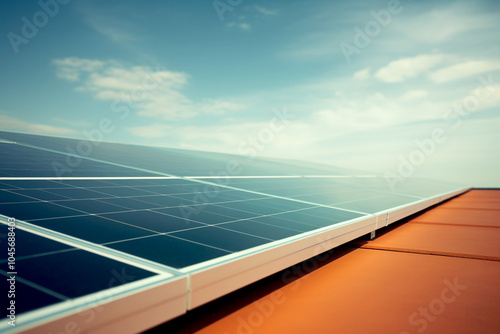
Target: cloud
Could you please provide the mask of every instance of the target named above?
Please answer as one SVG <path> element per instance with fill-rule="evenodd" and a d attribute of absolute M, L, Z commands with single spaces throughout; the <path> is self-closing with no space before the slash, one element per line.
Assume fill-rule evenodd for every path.
<path fill-rule="evenodd" d="M 111 26 L 106 23 L 92 19 L 88 19 L 87 21 L 92 28 L 100 34 L 113 42 L 120 44 L 136 41 L 138 38 L 132 34 L 125 32 L 121 29 Z"/>
<path fill-rule="evenodd" d="M 82 15 L 84 22 L 88 24 L 88 26 L 108 40 L 121 46 L 129 46 L 140 39 L 136 33 L 142 28 L 133 24 L 134 20 L 138 14 L 124 6 L 107 7 L 100 4 L 88 2 L 84 4 L 76 4 L 76 7 Z"/>
<path fill-rule="evenodd" d="M 400 97 L 400 100 L 404 102 L 418 100 L 420 100 L 428 96 L 429 94 L 429 92 L 425 90 L 410 90 L 412 91 L 407 91 L 405 94 Z"/>
<path fill-rule="evenodd" d="M 72 134 L 76 132 L 70 128 L 59 127 L 29 122 L 24 121 L 17 118 L 1 114 L 0 115 L 0 124 L 2 125 L 2 129 L 9 130 L 20 131 L 39 134 L 56 135 L 63 135 Z"/>
<path fill-rule="evenodd" d="M 200 102 L 192 101 L 181 92 L 188 82 L 189 74 L 165 70 L 158 67 L 154 70 L 146 66 L 127 66 L 116 61 L 101 61 L 76 58 L 55 59 L 53 63 L 56 67 L 56 73 L 59 78 L 79 83 L 75 90 L 90 93 L 97 99 L 111 101 L 124 104 L 136 108 L 138 115 L 164 120 L 172 120 L 190 118 L 202 113 L 220 114 L 245 108 L 242 104 L 223 99 L 208 99 Z"/>
<path fill-rule="evenodd" d="M 489 71 L 496 70 L 500 68 L 500 62 L 496 61 L 469 61 L 456 64 L 440 69 L 434 72 L 429 74 L 429 78 L 435 82 L 440 83 L 446 82 L 459 79 L 470 76 Z"/>
<path fill-rule="evenodd" d="M 393 83 L 398 82 L 402 82 L 410 78 L 415 77 L 424 72 L 427 71 L 441 63 L 447 58 L 446 55 L 440 54 L 431 54 L 429 55 L 420 55 L 413 57 L 405 58 L 390 62 L 388 65 L 378 70 L 375 75 L 376 78 L 384 82 Z"/>
<path fill-rule="evenodd" d="M 242 104 L 220 99 L 208 99 L 197 105 L 197 109 L 201 113 L 220 115 L 232 111 L 237 111 L 245 108 L 245 105 Z"/>
<path fill-rule="evenodd" d="M 277 11 L 275 10 L 271 10 L 257 5 L 253 7 L 260 13 L 267 16 L 276 15 L 277 13 Z"/>
<path fill-rule="evenodd" d="M 461 1 L 451 2 L 453 3 L 439 4 L 439 8 L 433 8 L 417 15 L 406 17 L 405 20 L 395 21 L 395 29 L 415 42 L 436 45 L 451 41 L 456 40 L 466 33 L 471 32 L 477 32 L 481 30 L 488 30 L 498 28 L 498 19 L 496 15 L 488 12 L 488 8 L 482 8 L 480 1 L 473 4 Z"/>
<path fill-rule="evenodd" d="M 370 68 L 365 68 L 365 69 L 358 71 L 353 75 L 353 79 L 358 80 L 365 80 L 369 78 L 370 74 Z"/>
<path fill-rule="evenodd" d="M 84 59 L 73 57 L 68 58 L 60 59 L 54 59 L 52 64 L 56 66 L 56 74 L 59 78 L 71 81 L 79 81 L 81 72 L 93 72 L 103 67 L 104 63 L 100 61 L 94 60 Z"/>

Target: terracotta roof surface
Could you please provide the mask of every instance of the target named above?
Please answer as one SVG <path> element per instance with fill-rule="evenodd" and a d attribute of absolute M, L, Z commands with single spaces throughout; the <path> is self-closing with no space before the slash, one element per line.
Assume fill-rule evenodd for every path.
<path fill-rule="evenodd" d="M 360 239 L 308 260 L 195 310 L 156 329 L 163 332 L 216 334 L 309 333 L 500 333 L 500 190 L 473 190 L 438 206 L 381 230 L 374 240 Z"/>

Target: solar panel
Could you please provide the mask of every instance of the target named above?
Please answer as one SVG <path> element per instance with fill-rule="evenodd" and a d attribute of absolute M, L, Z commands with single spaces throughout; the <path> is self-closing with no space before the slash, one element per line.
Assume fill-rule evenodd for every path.
<path fill-rule="evenodd" d="M 67 152 L 67 147 L 77 147 L 79 140 L 0 132 L 0 137 L 11 142 L 0 142 L 0 214 L 2 246 L 6 240 L 9 217 L 16 219 L 16 247 L 18 322 L 16 328 L 35 332 L 56 330 L 72 319 L 82 329 L 139 331 L 170 319 L 232 291 L 317 254 L 387 225 L 399 219 L 466 190 L 459 186 L 413 179 L 406 180 L 395 192 L 382 177 L 362 175 L 358 172 L 349 175 L 340 169 L 282 160 L 248 159 L 232 155 L 156 148 L 108 143 L 91 143 L 92 152 L 85 156 L 75 156 Z M 54 175 L 53 163 L 76 157 L 82 161 L 65 175 Z M 78 314 L 94 310 L 96 297 L 101 307 L 96 321 L 82 322 Z M 229 161 L 240 161 L 238 174 L 225 174 Z M 152 307 L 156 310 L 146 319 L 139 314 Z M 14 329 L 5 321 L 0 324 L 0 330 Z M 0 257 L 4 267 L 8 262 L 3 253 Z M 2 266 L 1 275 L 10 276 Z M 31 295 L 40 297 L 30 302 Z"/>

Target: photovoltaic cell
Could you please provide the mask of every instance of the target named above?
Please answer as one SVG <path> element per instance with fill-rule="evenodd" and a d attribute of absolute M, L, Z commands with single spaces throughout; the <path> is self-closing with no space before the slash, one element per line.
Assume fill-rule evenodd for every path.
<path fill-rule="evenodd" d="M 0 160 L 0 177 L 85 177 L 106 176 L 111 177 L 122 176 L 127 177 L 152 176 L 156 175 L 150 173 L 83 158 L 75 158 L 61 152 L 57 153 L 25 146 L 13 143 L 6 143 L 0 142 L 0 151 L 2 154 L 2 160 Z"/>
<path fill-rule="evenodd" d="M 107 247 L 115 249 L 172 267 L 177 268 L 181 268 L 212 259 L 229 254 L 230 252 L 225 250 L 198 243 L 194 243 L 190 241 L 173 237 L 171 236 L 159 235 L 152 237 L 139 239 L 108 244 Z"/>
<path fill-rule="evenodd" d="M 36 221 L 36 225 L 55 231 L 95 243 L 100 244 L 122 240 L 131 239 L 155 234 L 155 232 L 144 229 L 134 225 L 129 225 L 100 217 L 92 216 L 74 217 L 50 219 Z"/>
<path fill-rule="evenodd" d="M 21 259 L 25 257 L 41 254 L 49 253 L 72 249 L 72 247 L 62 243 L 31 233 L 17 229 L 15 232 L 15 243 L 17 247 L 15 247 L 15 255 L 16 259 Z M 0 224 L 0 239 L 3 250 L 0 254 L 0 263 L 6 263 L 8 258 L 7 246 L 8 234 L 8 225 Z"/>
<path fill-rule="evenodd" d="M 16 282 L 16 288 L 17 292 L 16 299 L 16 312 L 19 314 L 39 308 L 50 305 L 55 304 L 63 300 L 50 294 L 44 292 L 24 283 L 18 280 Z M 9 291 L 9 282 L 10 281 L 6 280 L 12 276 L 0 273 L 0 288 L 4 291 Z M 8 305 L 3 301 L 2 306 L 3 309 L 7 309 Z M 7 301 L 6 297 L 4 300 Z"/>
<path fill-rule="evenodd" d="M 18 274 L 23 279 L 49 289 L 68 298 L 75 298 L 123 284 L 126 282 L 118 280 L 116 276 L 124 272 L 131 282 L 145 278 L 150 277 L 154 274 L 145 270 L 92 253 L 81 250 L 72 250 L 74 251 L 63 252 L 19 260 L 17 264 L 18 268 L 31 268 Z"/>

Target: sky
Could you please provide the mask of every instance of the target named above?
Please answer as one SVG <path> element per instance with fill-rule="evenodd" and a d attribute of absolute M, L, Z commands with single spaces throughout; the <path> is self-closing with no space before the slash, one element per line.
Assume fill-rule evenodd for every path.
<path fill-rule="evenodd" d="M 423 0 L 359 1 L 254 1 L 250 0 L 182 1 L 130 1 L 43 0 L 2 2 L 0 13 L 4 36 L 0 44 L 0 129 L 5 130 L 68 137 L 281 158 L 290 158 L 370 171 L 400 181 L 410 176 L 464 183 L 471 186 L 500 186 L 500 3 L 496 1 L 427 1 Z"/>

